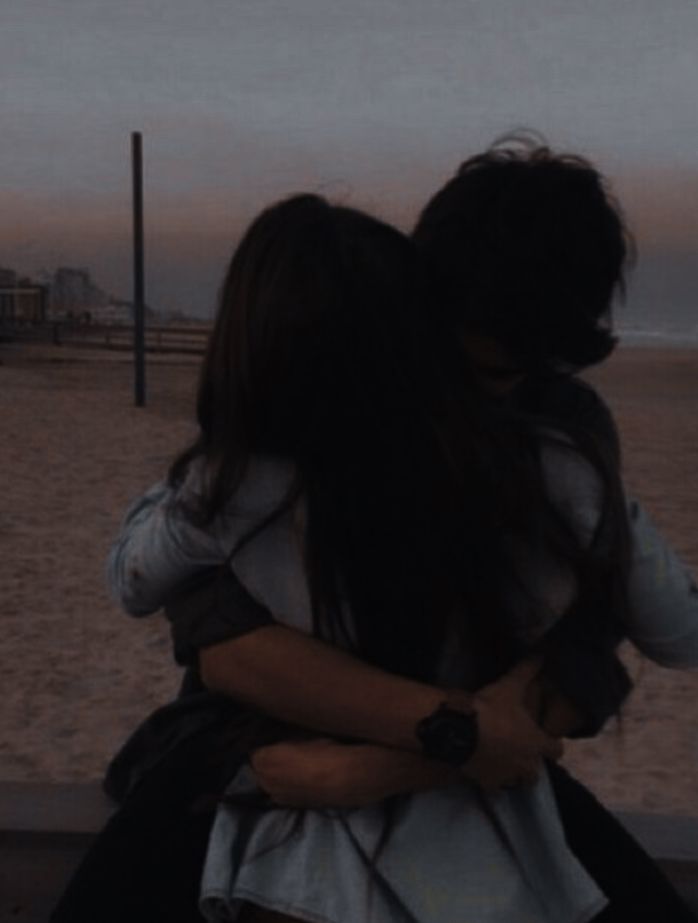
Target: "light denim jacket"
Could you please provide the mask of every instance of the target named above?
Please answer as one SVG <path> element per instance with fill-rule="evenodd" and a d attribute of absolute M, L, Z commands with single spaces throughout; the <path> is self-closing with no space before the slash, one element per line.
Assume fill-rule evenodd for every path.
<path fill-rule="evenodd" d="M 465 907 L 477 921 L 584 923 L 600 911 L 606 899 L 567 847 L 546 775 L 533 787 L 485 797 L 467 785 L 404 797 L 399 820 L 383 852 L 370 888 L 365 863 L 381 830 L 379 809 L 371 808 L 333 812 L 278 810 L 261 815 L 251 828 L 233 808 L 220 809 L 211 838 L 202 887 L 202 908 L 211 920 L 233 920 L 243 899 L 302 918 L 327 923 L 411 923 L 436 923 L 460 918 Z M 132 506 L 108 561 L 111 587 L 130 613 L 141 615 L 157 610 L 185 579 L 201 567 L 223 562 L 242 536 L 280 501 L 289 486 L 291 470 L 275 461 L 259 459 L 231 505 L 205 531 L 192 525 L 184 509 L 202 485 L 195 469 L 179 493 L 159 484 Z M 628 504 L 633 543 L 627 635 L 645 654 L 665 666 L 698 667 L 698 592 L 690 575 L 636 502 Z M 286 514 L 263 530 L 235 556 L 234 570 L 247 589 L 283 623 L 310 633 L 310 607 L 303 565 L 301 528 L 297 511 Z M 551 497 L 584 538 L 593 534 L 598 518 L 598 484 L 590 469 L 570 450 L 558 446 L 545 460 Z M 570 576 L 541 561 L 529 561 L 523 551 L 520 559 L 552 619 L 573 597 L 575 588 Z M 233 791 L 249 791 L 253 783 L 244 770 L 230 783 Z M 280 834 L 300 815 L 300 833 L 279 844 Z"/>
<path fill-rule="evenodd" d="M 293 475 L 291 466 L 274 459 L 258 458 L 229 506 L 205 530 L 193 524 L 186 510 L 202 490 L 201 469 L 195 465 L 180 490 L 158 483 L 130 506 L 108 557 L 108 580 L 113 597 L 133 616 L 150 614 L 161 608 L 182 582 L 202 568 L 226 562 L 237 543 L 284 499 Z M 648 513 L 633 499 L 627 503 L 631 533 L 632 553 L 628 590 L 630 604 L 626 624 L 627 635 L 643 654 L 663 666 L 685 668 L 698 667 L 698 590 L 694 577 L 659 532 Z M 304 623 L 308 597 L 302 562 L 302 507 L 281 516 L 236 555 L 231 566 L 253 596 L 268 606 L 277 619 L 300 626 Z M 547 452 L 545 465 L 551 498 L 585 541 L 591 538 L 599 517 L 599 484 L 591 469 L 573 450 L 560 446 Z M 560 613 L 575 594 L 570 576 L 520 550 L 521 566 L 550 621 Z"/>

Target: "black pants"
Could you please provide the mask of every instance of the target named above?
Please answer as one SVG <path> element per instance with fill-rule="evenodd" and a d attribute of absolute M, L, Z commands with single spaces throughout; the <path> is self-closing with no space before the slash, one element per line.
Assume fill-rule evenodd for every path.
<path fill-rule="evenodd" d="M 203 920 L 197 908 L 200 878 L 215 807 L 215 799 L 202 800 L 201 794 L 220 791 L 221 767 L 214 761 L 207 763 L 202 750 L 214 742 L 200 735 L 183 742 L 147 775 L 108 823 L 85 858 L 51 917 L 52 923 L 199 923 Z M 548 767 L 569 846 L 610 901 L 610 905 L 598 918 L 598 923 L 697 923 L 695 918 L 647 854 L 592 794 L 558 765 Z"/>
<path fill-rule="evenodd" d="M 601 805 L 591 792 L 557 764 L 549 764 L 548 769 L 560 816 L 569 846 L 590 875 L 609 899 L 610 905 L 597 917 L 598 923 L 670 923 L 696 923 L 698 918 L 691 912 L 654 862 L 612 814 Z"/>
<path fill-rule="evenodd" d="M 112 817 L 84 858 L 51 917 L 52 923 L 203 923 L 204 918 L 198 912 L 198 894 L 207 843 L 215 811 L 212 803 L 203 809 L 196 804 L 199 791 L 205 791 L 207 779 L 192 769 L 188 760 L 179 760 L 184 754 L 178 753 L 174 759 L 164 761 L 141 783 Z"/>
<path fill-rule="evenodd" d="M 200 882 L 209 836 L 220 795 L 248 753 L 257 747 L 289 736 L 289 727 L 213 697 L 209 718 L 173 745 L 138 778 L 83 859 L 52 914 L 50 923 L 204 923 L 198 909 Z"/>

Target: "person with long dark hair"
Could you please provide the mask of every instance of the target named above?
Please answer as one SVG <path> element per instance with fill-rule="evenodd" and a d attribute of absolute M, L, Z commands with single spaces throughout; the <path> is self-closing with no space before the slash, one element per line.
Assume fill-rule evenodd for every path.
<path fill-rule="evenodd" d="M 451 343 L 424 326 L 424 291 L 410 247 L 395 231 L 347 209 L 333 209 L 309 196 L 270 209 L 253 226 L 231 264 L 202 378 L 199 401 L 200 439 L 172 468 L 170 484 L 132 515 L 129 541 L 120 546 L 127 603 L 136 612 L 161 606 L 186 567 L 209 565 L 228 556 L 238 575 L 287 623 L 352 648 L 373 664 L 425 682 L 448 675 L 444 657 L 449 649 L 458 684 L 473 690 L 486 686 L 539 648 L 557 616 L 572 603 L 592 607 L 600 592 L 614 591 L 624 612 L 623 515 L 613 508 L 621 496 L 600 454 L 581 461 L 567 439 L 534 431 L 502 408 L 482 408 Z M 519 872 L 505 874 L 513 914 L 541 903 L 566 913 L 600 906 L 599 894 L 568 852 L 549 803 L 532 807 L 533 790 L 518 790 L 486 805 L 444 770 L 449 794 L 431 801 L 409 796 L 402 819 L 413 833 L 432 811 L 456 811 L 466 798 L 479 838 L 489 838 L 494 853 L 508 869 L 511 840 L 555 847 L 545 861 L 559 864 L 560 880 L 542 888 L 540 858 L 518 856 Z M 464 778 L 486 785 L 491 764 L 488 699 L 462 691 L 456 695 L 439 691 L 451 708 L 435 711 L 411 738 L 432 758 L 460 763 Z M 528 782 L 534 784 L 541 755 L 554 755 L 549 739 L 528 728 Z M 337 858 L 355 859 L 365 852 L 349 822 Z M 460 751 L 440 751 L 439 726 L 452 730 L 460 722 Z M 469 880 L 453 901 L 476 900 L 477 880 L 471 856 Z M 500 890 L 497 906 L 481 895 L 483 911 L 513 920 Z M 314 812 L 316 849 L 334 822 Z M 266 854 L 282 860 L 291 841 L 273 844 Z M 686 583 L 674 567 L 676 597 L 686 597 Z M 150 513 L 155 508 L 168 525 L 164 533 Z M 149 544 L 158 531 L 170 550 Z M 529 816 L 524 826 L 517 819 L 517 802 Z M 388 836 L 381 855 L 388 864 L 392 838 Z M 383 875 L 383 899 L 395 888 Z M 136 533 L 136 555 L 123 553 Z M 405 913 L 420 894 L 408 893 Z"/>

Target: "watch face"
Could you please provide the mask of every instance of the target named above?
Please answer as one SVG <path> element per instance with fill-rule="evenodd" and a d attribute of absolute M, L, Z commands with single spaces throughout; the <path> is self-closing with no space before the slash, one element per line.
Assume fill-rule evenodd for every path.
<path fill-rule="evenodd" d="M 460 766 L 472 756 L 477 746 L 478 738 L 477 716 L 475 712 L 467 713 L 461 712 L 443 705 L 432 714 L 428 716 L 417 724 L 416 734 L 422 745 L 424 755 L 432 759 L 443 761 L 455 766 Z"/>

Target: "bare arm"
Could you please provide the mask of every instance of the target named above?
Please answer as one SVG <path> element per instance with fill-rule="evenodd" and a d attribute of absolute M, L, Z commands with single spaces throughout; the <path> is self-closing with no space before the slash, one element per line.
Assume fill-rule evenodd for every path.
<path fill-rule="evenodd" d="M 317 738 L 312 740 L 284 742 L 261 748 L 252 755 L 251 762 L 258 784 L 276 803 L 296 807 L 358 807 L 379 802 L 390 796 L 462 783 L 462 776 L 458 770 L 423 758 L 417 754 L 373 744 L 345 744 L 324 738 Z"/>
<path fill-rule="evenodd" d="M 526 708 L 528 712 L 542 729 L 552 738 L 563 738 L 575 735 L 578 729 L 584 725 L 585 716 L 568 697 L 559 691 L 551 682 L 541 675 L 535 678 L 526 691 Z"/>
<path fill-rule="evenodd" d="M 419 750 L 419 743 L 414 732 L 417 721 L 435 710 L 452 695 L 447 690 L 387 673 L 308 635 L 278 624 L 273 624 L 201 650 L 199 657 L 202 679 L 209 688 L 242 701 L 273 717 L 319 732 L 370 741 L 408 750 Z M 471 696 L 464 692 L 458 694 L 460 707 L 469 708 Z"/>
<path fill-rule="evenodd" d="M 475 754 L 460 770 L 467 778 L 489 789 L 536 776 L 543 758 L 559 758 L 562 746 L 542 731 L 525 708 L 526 693 L 541 664 L 523 663 L 501 680 L 472 696 L 465 692 L 442 689 L 384 672 L 316 639 L 275 624 L 201 650 L 202 677 L 209 687 L 245 702 L 270 715 L 324 734 L 344 736 L 418 754 L 422 748 L 415 732 L 417 723 L 444 702 L 463 711 L 477 710 L 480 742 Z"/>
<path fill-rule="evenodd" d="M 498 682 L 486 687 L 473 697 L 473 704 L 478 713 L 480 732 L 480 744 L 474 756 L 463 767 L 455 768 L 426 758 L 417 753 L 374 744 L 348 744 L 322 738 L 304 741 L 288 741 L 260 748 L 250 757 L 258 784 L 276 803 L 298 807 L 355 807 L 376 803 L 390 796 L 471 782 L 491 792 L 505 785 L 533 784 L 540 771 L 540 754 L 525 753 L 525 744 L 530 742 L 525 729 L 518 742 L 510 720 L 513 714 L 520 723 L 522 707 L 520 700 L 539 664 L 533 661 L 520 664 Z M 550 748 L 546 755 L 552 758 L 561 754 Z"/>

